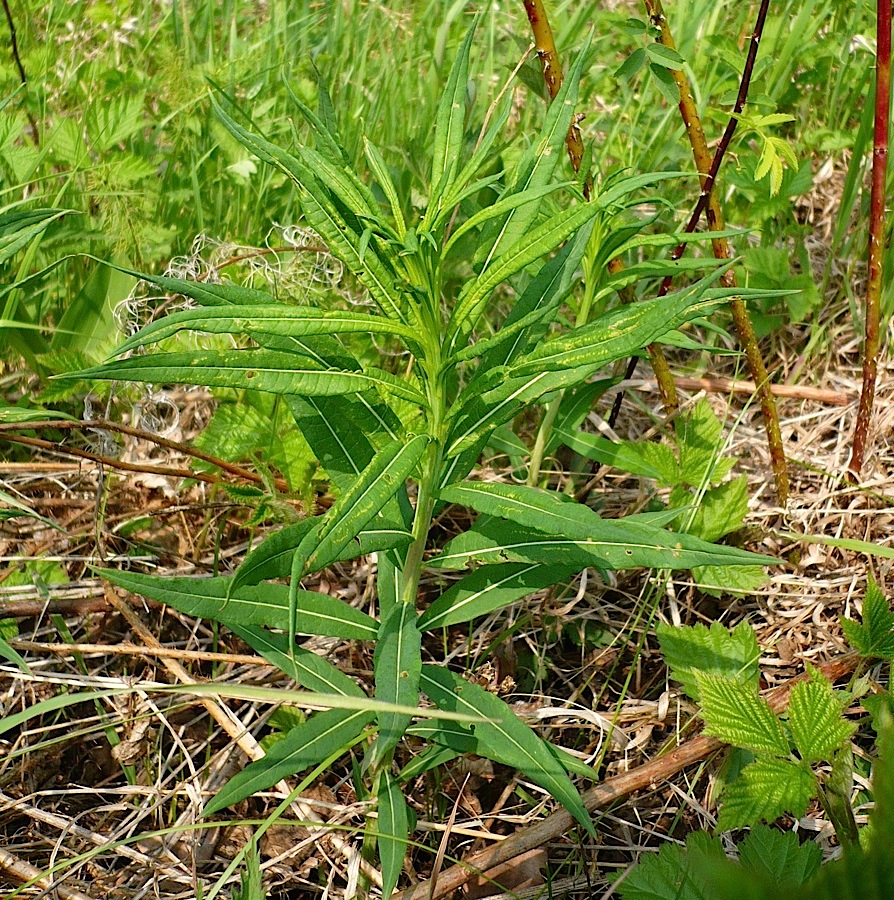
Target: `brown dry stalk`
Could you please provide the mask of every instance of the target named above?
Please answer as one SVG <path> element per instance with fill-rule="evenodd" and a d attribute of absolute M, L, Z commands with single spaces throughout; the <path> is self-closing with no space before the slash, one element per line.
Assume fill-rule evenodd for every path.
<path fill-rule="evenodd" d="M 452 894 L 475 876 L 562 836 L 575 828 L 574 818 L 564 809 L 559 809 L 545 819 L 524 828 L 497 844 L 475 854 L 441 873 L 435 886 L 429 879 L 397 894 L 392 900 L 432 900 Z M 699 734 L 668 753 L 632 770 L 607 779 L 584 793 L 582 797 L 585 806 L 590 812 L 607 807 L 639 790 L 655 789 L 672 776 L 726 746 L 715 738 Z M 852 672 L 858 661 L 857 654 L 849 653 L 837 659 L 819 666 L 820 671 L 833 682 Z M 785 709 L 791 688 L 807 676 L 801 675 L 769 692 L 766 699 L 777 714 Z"/>
<path fill-rule="evenodd" d="M 740 297 L 734 297 L 730 302 L 732 317 L 744 351 L 749 370 L 758 388 L 758 394 L 765 425 L 777 496 L 781 505 L 787 502 L 789 488 L 785 454 L 776 406 L 766 369 L 745 303 Z M 699 176 L 702 189 L 704 193 L 713 161 L 688 79 L 682 70 L 670 69 L 680 97 L 679 106 Z M 644 0 L 650 20 L 659 31 L 659 42 L 669 49 L 677 50 L 660 0 Z M 722 231 L 725 226 L 722 210 L 715 190 L 707 190 L 707 218 L 709 231 Z M 715 238 L 711 241 L 715 259 L 732 258 L 727 238 Z M 734 272 L 730 269 L 722 276 L 721 283 L 729 289 L 738 286 Z"/>
<path fill-rule="evenodd" d="M 880 344 L 880 302 L 885 244 L 885 195 L 888 149 L 891 69 L 891 41 L 892 7 L 891 0 L 877 0 L 877 40 L 875 117 L 869 231 L 868 278 L 865 308 L 865 330 L 861 395 L 848 471 L 853 481 L 860 475 L 868 443 L 875 392 Z"/>
<path fill-rule="evenodd" d="M 524 4 L 531 27 L 545 82 L 551 99 L 555 98 L 563 82 L 564 77 L 553 34 L 542 0 L 524 0 Z M 668 414 L 675 412 L 679 406 L 671 372 L 660 345 L 652 343 L 647 349 L 665 409 Z M 566 147 L 574 172 L 579 172 L 584 150 L 579 122 L 577 115 L 573 120 L 566 137 Z M 632 287 L 628 286 L 619 290 L 619 295 L 623 303 L 628 304 L 636 300 Z M 583 188 L 585 200 L 590 200 L 593 186 L 592 174 L 587 172 Z M 619 257 L 608 262 L 609 273 L 615 274 L 624 270 L 624 263 Z"/>
<path fill-rule="evenodd" d="M 844 392 L 799 385 L 771 384 L 774 396 L 782 398 L 809 400 L 836 406 L 846 406 L 854 400 L 857 395 Z M 703 378 L 679 377 L 675 379 L 676 387 L 684 390 L 703 391 L 714 393 L 731 393 L 747 395 L 754 395 L 757 389 L 754 382 L 745 380 L 736 380 L 726 377 Z M 630 382 L 622 382 L 613 389 L 618 390 L 631 389 L 654 390 L 658 387 L 654 380 L 638 379 Z"/>

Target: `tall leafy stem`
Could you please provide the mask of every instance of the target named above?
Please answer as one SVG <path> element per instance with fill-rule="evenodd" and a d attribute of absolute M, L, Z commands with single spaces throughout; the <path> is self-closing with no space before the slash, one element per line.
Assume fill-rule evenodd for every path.
<path fill-rule="evenodd" d="M 220 96 L 213 102 L 222 124 L 251 152 L 286 175 L 298 191 L 304 217 L 374 306 L 300 306 L 245 287 L 150 277 L 157 285 L 191 298 L 197 306 L 149 325 L 119 348 L 118 359 L 80 373 L 76 377 L 192 383 L 283 395 L 297 425 L 330 478 L 336 500 L 325 514 L 285 527 L 259 543 L 232 574 L 216 578 L 166 578 L 106 570 L 103 577 L 187 613 L 214 619 L 234 629 L 250 646 L 310 691 L 351 698 L 294 726 L 268 753 L 231 780 L 205 808 L 209 815 L 353 745 L 371 727 L 357 792 L 380 811 L 370 818 L 363 846 L 369 856 L 377 842 L 386 897 L 397 885 L 410 819 L 400 784 L 451 757 L 470 752 L 518 769 L 562 803 L 584 829 L 594 828 L 569 775 L 590 773 L 572 755 L 541 740 L 503 701 L 444 666 L 423 660 L 422 632 L 460 626 L 592 567 L 685 569 L 700 565 L 761 565 L 773 560 L 666 530 L 650 516 L 606 521 L 591 509 L 553 492 L 516 484 L 488 484 L 469 477 L 493 434 L 531 405 L 562 390 L 588 392 L 598 371 L 729 298 L 730 290 L 715 285 L 721 269 L 662 301 L 619 307 L 563 332 L 559 320 L 585 252 L 596 256 L 613 246 L 617 214 L 644 187 L 669 177 L 668 172 L 609 180 L 586 202 L 578 186 L 553 181 L 586 58 L 582 52 L 547 115 L 538 139 L 509 171 L 475 180 L 506 117 L 498 114 L 477 150 L 466 153 L 466 92 L 474 31 L 469 33 L 454 62 L 436 115 L 427 209 L 411 220 L 383 155 L 367 138 L 365 154 L 388 208 L 380 209 L 371 188 L 352 167 L 331 118 L 324 86 L 317 113 L 295 99 L 311 140 L 297 140 L 291 153 L 237 121 L 235 108 Z M 372 615 L 334 597 L 307 588 L 311 576 L 331 565 L 375 553 L 378 603 Z M 295 644 L 297 634 L 374 642 L 373 697 L 328 661 Z M 480 514 L 475 524 L 432 555 L 429 540 L 434 512 L 453 502 Z M 239 336 L 236 349 L 187 351 L 176 347 L 180 330 Z M 419 596 L 425 569 L 468 571 L 438 597 Z M 476 339 L 493 321 L 496 290 L 513 291 L 513 309 L 488 337 Z M 408 352 L 412 364 L 396 375 L 371 336 Z M 421 725 L 413 720 L 421 691 L 446 715 Z M 408 733 L 429 742 L 431 749 L 415 757 L 403 739 Z M 459 278 L 463 285 L 454 295 L 445 288 Z M 162 342 L 162 352 L 143 352 Z"/>

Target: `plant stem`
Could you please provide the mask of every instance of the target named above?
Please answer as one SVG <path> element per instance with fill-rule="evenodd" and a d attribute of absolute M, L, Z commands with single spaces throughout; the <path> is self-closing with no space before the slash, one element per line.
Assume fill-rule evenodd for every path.
<path fill-rule="evenodd" d="M 892 7 L 891 0 L 877 0 L 877 50 L 874 137 L 869 230 L 868 277 L 865 310 L 865 329 L 861 394 L 850 462 L 848 468 L 852 480 L 857 478 L 861 473 L 867 447 L 875 392 L 880 344 L 880 302 L 883 269 L 885 213 L 885 195 L 888 147 L 891 69 L 891 29 Z"/>
<path fill-rule="evenodd" d="M 730 300 L 730 308 L 751 375 L 756 384 L 767 435 L 768 444 L 778 500 L 784 506 L 788 497 L 788 474 L 775 400 L 771 391 L 769 379 L 745 303 L 740 297 Z M 713 161 L 687 76 L 680 69 L 669 69 L 678 89 L 680 100 L 679 106 L 701 183 L 702 193 L 706 195 L 707 222 L 710 231 L 720 231 L 724 229 L 723 213 L 712 184 L 706 188 Z M 650 20 L 659 31 L 659 43 L 670 49 L 677 49 L 660 0 L 644 0 Z M 715 238 L 711 241 L 715 259 L 727 259 L 732 256 L 727 238 Z M 734 272 L 730 270 L 722 276 L 721 282 L 725 287 L 734 288 L 738 285 Z"/>

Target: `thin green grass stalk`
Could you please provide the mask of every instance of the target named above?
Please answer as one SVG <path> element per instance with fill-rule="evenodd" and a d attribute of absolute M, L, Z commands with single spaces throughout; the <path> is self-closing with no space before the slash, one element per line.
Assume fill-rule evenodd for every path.
<path fill-rule="evenodd" d="M 775 400 L 771 390 L 769 378 L 746 305 L 740 297 L 730 300 L 730 308 L 752 377 L 757 386 L 767 437 L 778 500 L 783 506 L 787 502 L 789 488 L 785 454 Z M 712 159 L 688 78 L 681 69 L 670 70 L 679 92 L 681 112 L 701 182 L 703 186 L 711 169 Z M 660 0 L 644 0 L 651 23 L 660 31 L 659 41 L 669 49 L 677 49 Z M 709 231 L 719 231 L 725 228 L 724 217 L 716 192 L 711 190 L 708 197 L 707 216 Z M 717 238 L 711 242 L 715 257 L 719 259 L 732 258 L 727 238 Z M 734 271 L 730 270 L 721 279 L 725 287 L 737 287 Z"/>
<path fill-rule="evenodd" d="M 868 280 L 865 308 L 865 328 L 862 387 L 851 457 L 847 469 L 853 478 L 858 478 L 861 473 L 868 444 L 876 384 L 880 343 L 880 300 L 882 288 L 883 258 L 885 247 L 885 196 L 889 133 L 891 65 L 891 28 L 892 10 L 890 0 L 877 0 L 877 57 L 872 179 L 870 203 Z"/>

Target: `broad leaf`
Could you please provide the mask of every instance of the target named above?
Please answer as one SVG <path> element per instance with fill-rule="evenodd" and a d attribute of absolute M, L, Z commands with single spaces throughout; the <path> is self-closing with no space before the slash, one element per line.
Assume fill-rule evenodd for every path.
<path fill-rule="evenodd" d="M 835 752 L 854 733 L 856 726 L 843 717 L 844 703 L 836 697 L 830 682 L 815 669 L 811 669 L 808 681 L 798 683 L 792 688 L 788 710 L 789 723 L 795 744 L 802 759 L 809 763 L 831 760 Z"/>
<path fill-rule="evenodd" d="M 695 672 L 702 709 L 702 716 L 706 723 L 706 732 L 725 742 L 758 753 L 767 753 L 782 757 L 789 757 L 790 745 L 779 721 L 765 700 L 759 696 L 755 685 L 744 683 L 734 678 Z"/>
<path fill-rule="evenodd" d="M 816 781 L 811 771 L 803 766 L 785 759 L 760 757 L 742 771 L 738 778 L 726 787 L 721 798 L 721 808 L 717 827 L 719 831 L 733 830 L 763 821 L 772 822 L 787 813 L 797 817 L 802 816 L 816 790 Z"/>
<path fill-rule="evenodd" d="M 442 667 L 422 666 L 421 688 L 441 710 L 479 715 L 490 720 L 476 725 L 473 733 L 481 751 L 493 760 L 516 768 L 558 800 L 591 835 L 596 836 L 593 823 L 581 799 L 562 766 L 536 734 L 516 717 L 505 703 L 492 694 Z"/>
<path fill-rule="evenodd" d="M 657 632 L 662 654 L 669 668 L 671 677 L 681 683 L 685 692 L 694 700 L 699 701 L 697 673 L 716 675 L 739 681 L 755 690 L 758 686 L 760 650 L 752 626 L 744 621 L 731 630 L 718 622 L 713 622 L 710 628 L 700 623 L 693 626 L 676 627 L 663 623 L 658 623 Z"/>
<path fill-rule="evenodd" d="M 865 658 L 878 658 L 894 660 L 894 616 L 884 595 L 870 575 L 862 608 L 862 624 L 846 618 L 841 618 L 841 623 L 850 644 Z"/>

